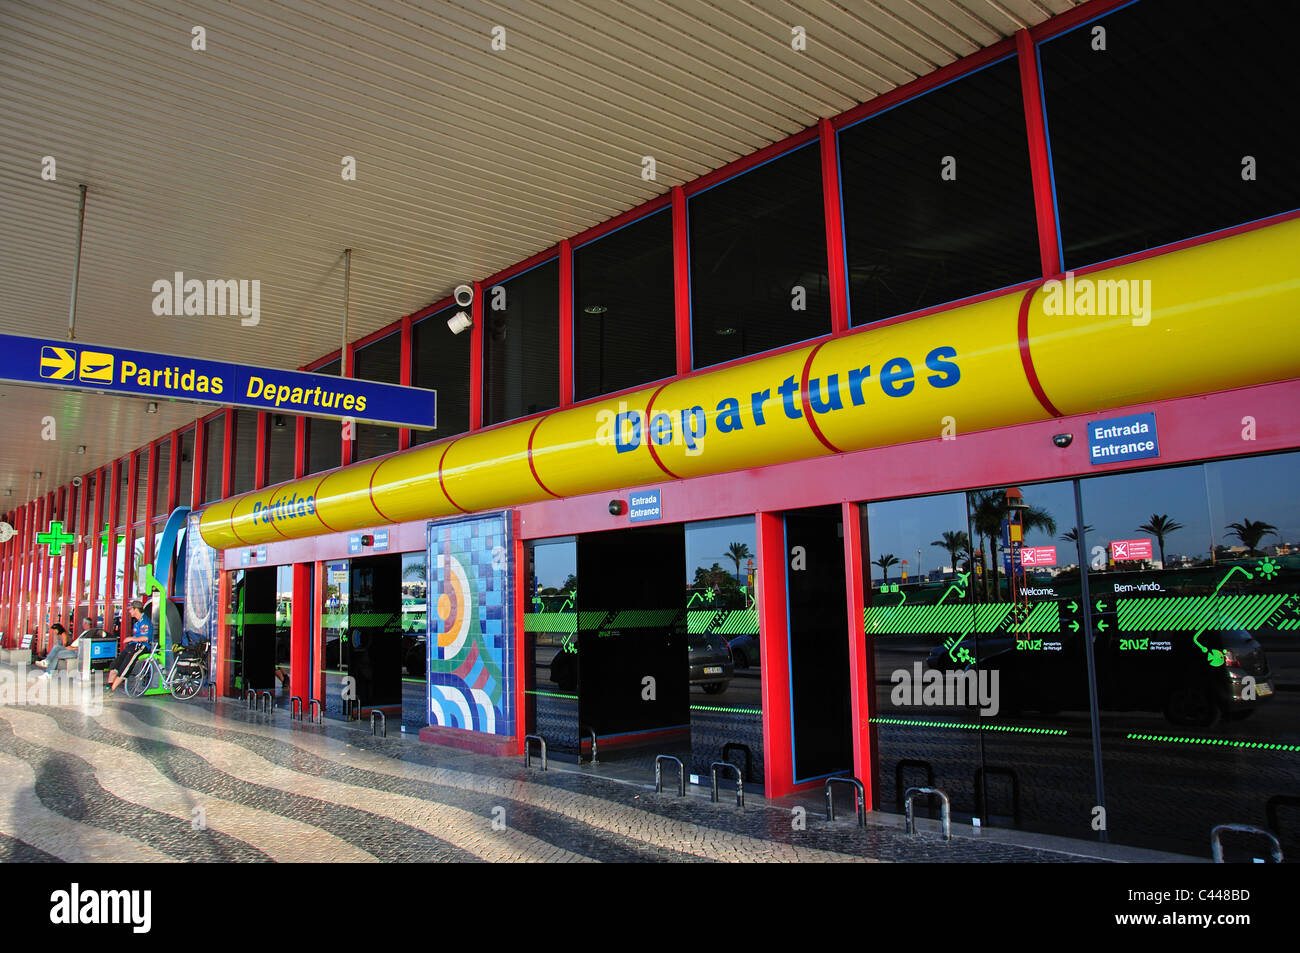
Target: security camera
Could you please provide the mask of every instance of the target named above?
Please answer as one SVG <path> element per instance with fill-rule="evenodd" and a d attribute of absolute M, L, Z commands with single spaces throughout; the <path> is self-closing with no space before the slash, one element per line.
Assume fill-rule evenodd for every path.
<path fill-rule="evenodd" d="M 1053 436 L 1053 443 L 1059 448 L 1065 448 L 1071 445 L 1074 436 L 1070 433 L 1061 433 Z"/>
<path fill-rule="evenodd" d="M 625 505 L 622 500 L 616 500 L 609 501 L 608 508 L 609 513 L 614 516 L 620 516 L 624 511 Z"/>
<path fill-rule="evenodd" d="M 73 487 L 80 487 L 82 484 L 82 477 L 78 476 L 73 477 L 71 482 Z"/>
<path fill-rule="evenodd" d="M 464 308 L 470 306 L 474 299 L 474 292 L 472 286 L 467 284 L 461 284 L 454 289 L 453 296 L 458 306 Z"/>
<path fill-rule="evenodd" d="M 473 326 L 472 318 L 464 311 L 457 311 L 447 322 L 448 327 L 454 335 L 458 335 Z"/>

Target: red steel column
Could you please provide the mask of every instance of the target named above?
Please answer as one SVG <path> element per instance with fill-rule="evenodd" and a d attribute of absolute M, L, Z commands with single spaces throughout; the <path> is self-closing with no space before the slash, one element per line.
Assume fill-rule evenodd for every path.
<path fill-rule="evenodd" d="M 293 474 L 295 479 L 300 478 L 306 475 L 306 464 L 308 456 L 307 439 L 307 420 L 305 416 L 300 415 L 296 418 L 295 429 L 295 450 Z"/>
<path fill-rule="evenodd" d="M 90 571 L 86 556 L 88 551 L 93 553 L 93 538 L 87 535 L 88 521 L 94 519 L 94 511 L 89 507 L 90 473 L 82 477 L 82 485 L 78 494 L 78 513 L 76 527 L 76 577 L 73 590 L 74 604 L 79 607 L 84 600 L 89 610 L 90 599 L 87 583 L 90 577 Z"/>
<path fill-rule="evenodd" d="M 120 502 L 120 471 L 121 461 L 115 461 L 106 468 L 109 475 L 109 504 L 107 518 L 108 529 L 104 540 L 107 550 L 105 589 L 105 632 L 112 633 L 113 619 L 122 615 L 115 591 L 117 564 L 117 547 L 116 542 L 117 518 Z"/>
<path fill-rule="evenodd" d="M 58 607 L 53 620 L 67 625 L 70 578 L 72 574 L 72 553 L 66 544 L 60 555 L 56 557 L 55 591 Z M 58 494 L 58 518 L 65 524 L 64 533 L 72 523 L 73 502 L 71 498 L 74 492 L 70 486 L 60 487 Z"/>
<path fill-rule="evenodd" d="M 757 580 L 760 644 L 765 776 L 765 793 L 770 799 L 787 795 L 794 790 L 786 574 L 786 558 L 783 519 L 779 513 L 759 513 L 757 517 Z"/>
<path fill-rule="evenodd" d="M 232 480 L 233 476 L 231 463 L 233 456 L 235 416 L 233 409 L 227 408 L 225 412 L 225 421 L 223 429 L 223 441 L 221 449 L 222 459 L 220 498 L 225 499 L 232 495 Z"/>
<path fill-rule="evenodd" d="M 256 415 L 255 434 L 255 463 L 253 479 L 253 489 L 262 489 L 266 484 L 265 480 L 267 465 L 267 413 L 259 410 Z"/>
<path fill-rule="evenodd" d="M 345 467 L 354 462 L 355 444 L 355 424 L 352 425 L 350 435 L 347 429 L 341 428 L 341 466 Z M 341 376 L 347 378 L 354 377 L 355 346 L 349 342 L 342 352 L 340 360 L 341 370 Z"/>
<path fill-rule="evenodd" d="M 210 676 L 216 684 L 216 693 L 220 696 L 227 696 L 230 691 L 227 658 L 229 637 L 227 619 L 227 610 L 230 598 L 230 583 L 229 574 L 225 571 L 223 554 L 218 553 L 217 634 L 210 648 L 210 662 L 212 669 Z"/>
<path fill-rule="evenodd" d="M 1042 273 L 1046 278 L 1061 272 L 1061 254 L 1052 184 L 1049 154 L 1044 117 L 1036 46 L 1028 30 L 1022 29 L 1015 34 L 1028 140 L 1039 242 Z"/>
<path fill-rule="evenodd" d="M 472 305 L 472 319 L 470 355 L 469 431 L 475 431 L 483 427 L 484 413 L 483 402 L 485 390 L 484 369 L 484 348 L 486 339 L 483 326 L 484 320 L 484 305 L 483 301 L 484 289 L 482 282 L 473 282 L 474 298 Z"/>
<path fill-rule="evenodd" d="M 412 378 L 413 339 L 411 315 L 407 314 L 401 319 L 400 338 L 400 346 L 399 383 L 403 386 L 410 386 Z M 411 445 L 411 428 L 403 427 L 398 429 L 398 450 L 408 449 Z"/>
<path fill-rule="evenodd" d="M 203 505 L 205 480 L 206 476 L 206 455 L 207 451 L 206 432 L 206 423 L 201 419 L 196 422 L 195 433 L 191 487 L 187 490 L 190 508 L 196 509 Z"/>
<path fill-rule="evenodd" d="M 310 689 L 312 682 L 310 668 L 310 641 L 314 625 L 312 574 L 308 563 L 296 563 L 292 565 L 290 643 L 290 691 L 306 704 L 311 696 Z"/>
<path fill-rule="evenodd" d="M 320 701 L 322 712 L 325 706 L 325 681 L 323 660 L 325 648 L 323 618 L 327 580 L 325 562 L 317 561 L 314 565 L 313 587 L 311 610 L 315 643 L 315 656 L 317 663 L 308 683 L 311 687 L 304 701 L 310 709 L 310 698 Z"/>
<path fill-rule="evenodd" d="M 861 511 L 858 503 L 844 502 L 842 506 L 843 537 L 846 575 L 845 582 L 848 619 L 850 694 L 853 730 L 852 741 L 854 775 L 864 784 L 866 806 L 869 810 L 873 804 L 870 731 L 870 716 L 873 699 L 873 687 L 867 655 L 864 625 L 864 570 L 862 542 Z"/>
<path fill-rule="evenodd" d="M 93 624 L 98 622 L 95 606 L 101 606 L 100 593 L 100 534 L 103 519 L 105 484 L 104 471 L 102 468 L 95 473 L 96 487 L 94 508 L 88 519 L 86 530 L 87 548 L 88 553 L 89 591 L 88 603 Z"/>
<path fill-rule="evenodd" d="M 848 330 L 849 325 L 844 234 L 842 216 L 837 136 L 829 119 L 821 118 L 818 124 L 820 139 L 824 209 L 832 326 L 832 333 L 838 334 Z"/>
<path fill-rule="evenodd" d="M 693 365 L 692 349 L 689 268 L 689 242 L 687 224 L 687 205 L 684 191 L 681 186 L 674 186 L 671 192 L 675 318 L 676 356 L 676 372 L 679 376 L 689 373 Z"/>
<path fill-rule="evenodd" d="M 565 238 L 559 245 L 559 382 L 560 391 L 558 407 L 564 408 L 572 405 L 574 392 L 574 316 L 573 257 L 571 242 Z"/>
<path fill-rule="evenodd" d="M 169 447 L 169 478 L 167 492 L 167 500 L 163 515 L 168 517 L 179 504 L 179 477 L 181 430 L 171 432 Z"/>
<path fill-rule="evenodd" d="M 35 529 L 33 533 L 33 551 L 36 562 L 36 571 L 35 576 L 37 584 L 34 603 L 35 615 L 34 623 L 35 631 L 35 643 L 39 650 L 43 650 L 45 635 L 43 624 L 47 599 L 47 589 L 46 579 L 49 569 L 49 559 L 40 555 L 39 544 L 35 542 L 35 535 L 42 530 L 46 513 L 50 509 L 47 495 L 39 500 L 35 520 Z"/>

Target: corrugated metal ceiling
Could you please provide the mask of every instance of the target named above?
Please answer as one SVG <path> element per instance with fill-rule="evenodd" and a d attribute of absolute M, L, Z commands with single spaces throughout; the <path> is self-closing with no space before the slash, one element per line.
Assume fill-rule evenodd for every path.
<path fill-rule="evenodd" d="M 340 335 L 343 248 L 353 248 L 351 338 L 372 331 L 445 295 L 458 281 L 479 279 L 680 184 L 1078 4 L 1073 0 L 884 0 L 809 2 L 671 0 L 417 3 L 400 0 L 258 0 L 204 5 L 127 0 L 111 3 L 2 0 L 0 24 L 0 331 L 63 338 L 66 329 L 78 182 L 89 188 L 78 314 L 78 340 L 295 368 L 337 347 Z M 197 408 L 171 407 L 145 417 L 141 401 L 0 386 L 0 488 L 27 499 L 31 470 L 42 469 L 46 487 L 98 465 L 197 415 Z M 227 317 L 154 317 L 152 283 L 179 271 L 188 277 L 260 279 L 262 317 L 256 328 Z M 41 418 L 51 413 L 62 422 L 59 441 L 41 441 Z M 356 156 L 357 181 L 341 180 L 341 157 Z M 57 160 L 57 181 L 41 179 L 42 156 Z M 642 180 L 642 156 L 656 158 L 656 180 Z M 206 51 L 191 49 L 192 27 L 206 29 Z M 807 50 L 791 49 L 793 26 L 806 29 Z M 505 28 L 506 50 L 492 50 L 492 29 Z"/>

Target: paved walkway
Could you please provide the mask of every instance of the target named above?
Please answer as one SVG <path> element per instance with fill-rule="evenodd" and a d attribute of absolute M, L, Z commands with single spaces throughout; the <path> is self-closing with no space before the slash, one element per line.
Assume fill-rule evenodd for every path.
<path fill-rule="evenodd" d="M 585 770 L 526 770 L 519 759 L 493 758 L 421 743 L 411 736 L 380 739 L 345 723 L 291 723 L 285 713 L 257 715 L 230 701 L 181 703 L 165 697 L 134 700 L 118 696 L 105 700 L 102 712 L 89 716 L 74 706 L 0 705 L 0 861 L 604 861 L 1065 861 L 1089 859 L 1069 852 L 964 836 L 946 844 L 933 832 L 910 837 L 888 824 L 858 829 L 851 818 L 829 826 L 816 810 L 807 811 L 805 829 L 798 829 L 791 808 L 760 801 L 741 810 L 694 794 L 684 799 L 655 794 L 652 788 L 593 775 Z"/>

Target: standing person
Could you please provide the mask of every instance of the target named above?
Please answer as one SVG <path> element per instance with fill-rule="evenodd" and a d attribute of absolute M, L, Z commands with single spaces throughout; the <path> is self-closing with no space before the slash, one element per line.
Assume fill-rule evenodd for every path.
<path fill-rule="evenodd" d="M 35 662 L 36 666 L 45 669 L 43 676 L 48 679 L 57 667 L 58 662 L 61 658 L 68 657 L 75 658 L 77 653 L 74 648 L 79 637 L 72 638 L 66 627 L 56 621 L 48 629 L 51 642 L 51 647 L 45 659 Z"/>
<path fill-rule="evenodd" d="M 107 686 L 107 691 L 111 693 L 125 680 L 125 668 L 137 651 L 151 642 L 154 631 L 153 625 L 144 614 L 143 605 L 139 600 L 132 600 L 129 605 L 128 613 L 134 624 L 134 632 L 123 640 L 121 650 L 110 667 Z"/>

